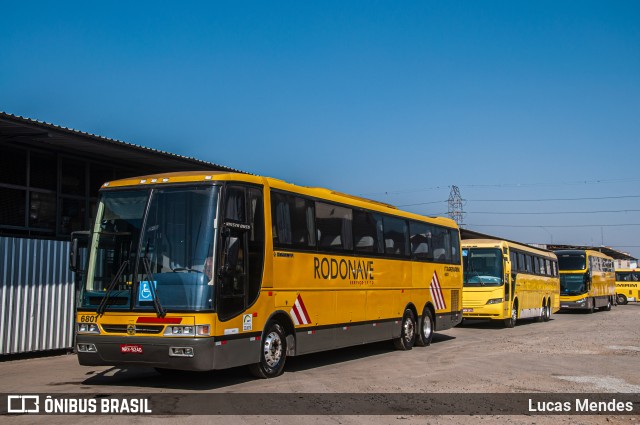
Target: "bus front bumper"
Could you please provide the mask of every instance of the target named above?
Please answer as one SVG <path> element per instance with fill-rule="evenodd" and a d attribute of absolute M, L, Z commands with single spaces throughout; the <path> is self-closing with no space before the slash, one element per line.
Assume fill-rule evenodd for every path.
<path fill-rule="evenodd" d="M 575 300 L 564 300 L 560 296 L 560 310 L 568 310 L 587 309 L 591 308 L 592 301 L 587 297 Z"/>
<path fill-rule="evenodd" d="M 91 366 L 127 366 L 135 365 L 184 370 L 203 371 L 214 369 L 215 343 L 213 338 L 128 337 L 123 337 L 96 335 L 77 335 L 75 347 L 80 365 Z"/>
<path fill-rule="evenodd" d="M 504 318 L 504 303 L 500 302 L 502 303 L 488 304 L 480 306 L 469 307 L 465 306 L 463 309 L 463 319 L 487 319 L 500 320 Z"/>

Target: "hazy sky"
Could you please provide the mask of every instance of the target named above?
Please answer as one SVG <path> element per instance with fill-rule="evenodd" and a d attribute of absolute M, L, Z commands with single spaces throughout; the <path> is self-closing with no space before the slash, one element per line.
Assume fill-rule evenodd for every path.
<path fill-rule="evenodd" d="M 530 243 L 606 244 L 640 257 L 640 177 L 637 166 L 640 129 L 640 1 L 375 1 L 82 2 L 11 2 L 3 5 L 0 22 L 0 110 L 305 185 L 323 186 L 388 202 L 418 213 L 446 215 L 450 185 L 458 185 L 463 196 L 467 228 Z"/>

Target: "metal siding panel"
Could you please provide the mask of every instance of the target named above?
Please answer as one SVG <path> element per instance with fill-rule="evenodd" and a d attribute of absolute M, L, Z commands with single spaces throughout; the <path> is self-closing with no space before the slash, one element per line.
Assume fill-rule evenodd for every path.
<path fill-rule="evenodd" d="M 72 274 L 68 269 L 68 255 L 70 243 L 65 241 L 35 240 L 19 238 L 0 237 L 0 333 L 0 355 L 27 352 L 71 348 L 73 339 L 73 324 L 75 291 Z"/>

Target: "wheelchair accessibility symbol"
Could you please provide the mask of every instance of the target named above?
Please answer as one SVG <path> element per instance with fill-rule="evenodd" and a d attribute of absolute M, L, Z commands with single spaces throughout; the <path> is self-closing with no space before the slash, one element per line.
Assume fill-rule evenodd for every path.
<path fill-rule="evenodd" d="M 148 301 L 152 301 L 153 299 L 151 289 L 149 283 L 149 281 L 141 281 L 140 284 L 138 297 L 138 301 L 141 302 Z M 154 290 L 156 287 L 157 289 L 157 281 L 153 281 Z"/>

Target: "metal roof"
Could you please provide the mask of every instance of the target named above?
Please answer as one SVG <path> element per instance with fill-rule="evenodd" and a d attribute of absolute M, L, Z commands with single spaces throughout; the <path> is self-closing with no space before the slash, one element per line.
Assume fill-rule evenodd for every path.
<path fill-rule="evenodd" d="M 171 153 L 97 135 L 0 111 L 0 140 L 43 148 L 48 148 L 76 155 L 83 155 L 93 157 L 99 157 L 107 161 L 113 160 L 133 166 L 143 164 L 148 168 L 157 168 L 164 171 L 212 170 L 229 171 L 243 173 L 245 172 L 228 167 L 194 158 Z"/>

